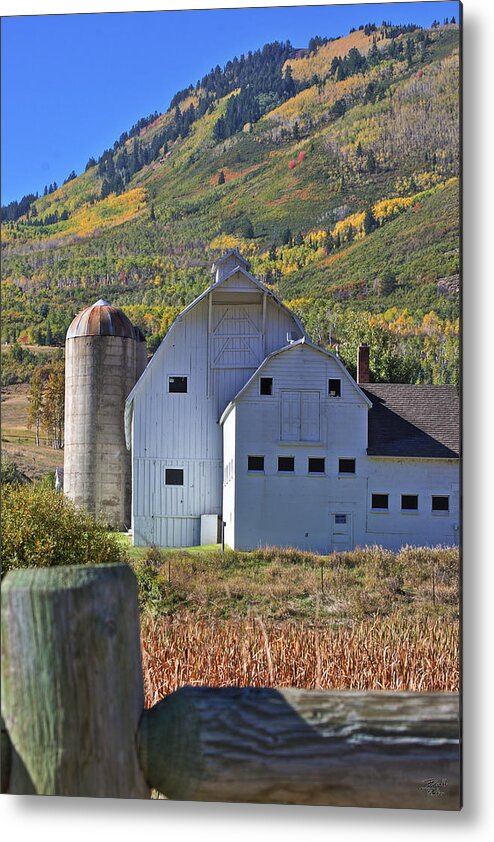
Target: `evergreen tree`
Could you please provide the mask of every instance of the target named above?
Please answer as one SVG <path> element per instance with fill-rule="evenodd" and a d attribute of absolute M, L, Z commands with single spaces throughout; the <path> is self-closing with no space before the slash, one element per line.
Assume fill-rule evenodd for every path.
<path fill-rule="evenodd" d="M 290 98 L 294 96 L 296 92 L 296 89 L 292 74 L 292 70 L 290 65 L 288 65 L 285 72 L 284 82 L 284 86 L 286 98 Z"/>
<path fill-rule="evenodd" d="M 122 177 L 119 171 L 114 178 L 113 183 L 113 191 L 118 195 L 124 192 L 124 185 Z"/>
<path fill-rule="evenodd" d="M 156 216 L 154 206 L 154 204 L 151 204 L 150 213 L 150 219 L 152 222 L 156 221 Z"/>
<path fill-rule="evenodd" d="M 372 66 L 377 65 L 381 59 L 381 55 L 379 49 L 377 48 L 377 44 L 375 38 L 374 39 L 372 47 L 367 56 L 367 62 Z"/>
<path fill-rule="evenodd" d="M 223 170 L 221 170 L 218 176 L 218 180 L 216 184 L 221 185 L 225 183 L 225 176 Z"/>
<path fill-rule="evenodd" d="M 287 245 L 290 244 L 292 236 L 290 229 L 287 227 L 282 233 L 281 237 L 281 241 L 283 245 Z"/>
<path fill-rule="evenodd" d="M 396 286 L 396 277 L 394 273 L 391 269 L 385 269 L 378 280 L 378 284 L 377 285 L 378 291 L 381 296 L 388 296 L 395 290 Z"/>
<path fill-rule="evenodd" d="M 100 198 L 104 199 L 110 195 L 111 190 L 109 181 L 105 178 L 102 184 Z"/>
<path fill-rule="evenodd" d="M 326 249 L 328 252 L 332 251 L 335 247 L 335 243 L 332 234 L 330 230 L 327 231 L 326 242 Z"/>
<path fill-rule="evenodd" d="M 377 167 L 375 158 L 374 154 L 372 150 L 368 150 L 367 155 L 366 166 L 367 172 L 372 173 L 376 172 Z"/>
<path fill-rule="evenodd" d="M 415 44 L 412 38 L 408 37 L 406 42 L 405 55 L 409 68 L 412 64 L 415 51 Z"/>
<path fill-rule="evenodd" d="M 346 104 L 345 99 L 341 98 L 336 100 L 330 110 L 331 115 L 336 119 L 340 118 L 345 113 L 346 109 Z"/>
<path fill-rule="evenodd" d="M 363 225 L 365 235 L 369 234 L 376 229 L 377 223 L 372 208 L 367 208 L 365 211 Z"/>
<path fill-rule="evenodd" d="M 242 225 L 242 232 L 245 238 L 250 239 L 254 238 L 254 230 L 253 225 L 250 219 L 246 217 Z"/>

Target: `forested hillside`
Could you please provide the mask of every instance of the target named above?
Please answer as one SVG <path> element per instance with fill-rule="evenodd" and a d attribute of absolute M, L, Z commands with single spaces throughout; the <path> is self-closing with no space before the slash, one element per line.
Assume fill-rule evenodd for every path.
<path fill-rule="evenodd" d="M 454 21 L 424 29 L 369 23 L 341 38 L 313 37 L 306 49 L 279 42 L 227 62 L 174 96 L 167 111 L 146 116 L 97 157 L 90 158 L 83 173 L 70 172 L 62 185 L 47 184 L 42 196 L 30 194 L 2 209 L 3 343 L 61 344 L 73 314 L 103 296 L 124 309 L 146 334 L 152 352 L 179 311 L 208 285 L 211 262 L 227 248 L 236 247 L 249 259 L 253 273 L 265 280 L 301 316 L 314 339 L 329 346 L 337 342 L 341 356 L 353 371 L 356 344 L 369 341 L 374 379 L 457 383 L 459 314 L 459 29 Z"/>

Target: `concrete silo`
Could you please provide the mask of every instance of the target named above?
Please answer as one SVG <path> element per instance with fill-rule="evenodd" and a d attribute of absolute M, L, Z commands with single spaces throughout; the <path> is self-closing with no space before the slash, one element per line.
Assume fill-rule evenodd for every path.
<path fill-rule="evenodd" d="M 102 515 L 111 526 L 121 529 L 130 527 L 131 475 L 130 455 L 126 448 L 124 430 L 124 411 L 126 398 L 146 366 L 146 348 L 143 335 L 122 312 L 102 299 L 73 318 L 67 333 L 65 351 L 65 425 L 64 492 L 76 505 L 84 507 L 96 515 Z"/>

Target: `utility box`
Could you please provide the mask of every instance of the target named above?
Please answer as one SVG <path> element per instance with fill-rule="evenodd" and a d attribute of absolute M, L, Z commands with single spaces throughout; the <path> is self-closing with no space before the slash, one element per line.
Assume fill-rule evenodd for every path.
<path fill-rule="evenodd" d="M 201 546 L 215 544 L 219 543 L 220 525 L 220 517 L 216 514 L 203 514 L 201 517 L 201 525 L 200 542 Z"/>

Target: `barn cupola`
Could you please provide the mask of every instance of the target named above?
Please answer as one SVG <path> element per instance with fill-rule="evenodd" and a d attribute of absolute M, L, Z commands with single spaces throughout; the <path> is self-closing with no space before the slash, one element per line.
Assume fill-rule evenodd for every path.
<path fill-rule="evenodd" d="M 235 248 L 227 252 L 221 257 L 213 263 L 212 267 L 213 283 L 218 283 L 226 277 L 237 268 L 241 268 L 245 271 L 249 271 L 249 264 Z"/>

